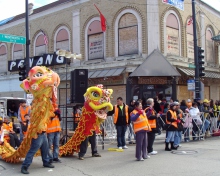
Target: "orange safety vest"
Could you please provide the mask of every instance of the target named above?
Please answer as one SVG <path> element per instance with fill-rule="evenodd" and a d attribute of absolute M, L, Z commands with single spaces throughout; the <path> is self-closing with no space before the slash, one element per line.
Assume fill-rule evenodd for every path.
<path fill-rule="evenodd" d="M 24 108 L 20 106 L 19 110 L 20 108 L 20 114 L 22 122 L 25 121 L 25 117 L 23 117 L 27 114 L 28 114 L 30 108 L 31 107 L 27 106 L 24 111 Z"/>
<path fill-rule="evenodd" d="M 6 129 L 4 130 L 11 132 L 9 131 L 13 131 L 13 123 L 11 121 L 9 124 L 3 123 L 3 129 Z"/>
<path fill-rule="evenodd" d="M 148 118 L 148 122 L 151 128 L 156 128 L 156 119 L 149 120 Z M 156 115 L 154 109 L 152 115 L 155 116 Z M 147 110 L 151 107 L 147 107 L 144 111 L 146 112 L 146 110 Z"/>
<path fill-rule="evenodd" d="M 56 116 L 52 119 L 51 120 L 49 124 L 48 122 L 47 129 L 47 133 L 60 132 L 61 130 L 59 118 Z"/>
<path fill-rule="evenodd" d="M 114 124 L 116 124 L 118 119 L 118 115 L 119 113 L 117 105 L 115 105 L 114 112 Z M 128 111 L 128 107 L 129 106 L 125 105 L 125 109 L 126 121 L 128 123 L 129 116 Z"/>
<path fill-rule="evenodd" d="M 177 115 L 175 111 L 170 110 L 166 112 L 170 112 L 172 116 L 173 119 L 177 120 Z M 178 129 L 177 122 L 171 122 L 167 121 L 167 116 L 166 119 L 166 123 L 169 124 L 173 125 L 176 129 L 177 127 Z"/>
<path fill-rule="evenodd" d="M 139 116 L 136 121 L 133 122 L 134 126 L 134 132 L 137 133 L 137 132 L 142 130 L 151 131 L 151 128 L 148 122 L 148 120 L 145 112 Z M 137 110 L 133 110 L 132 113 L 136 115 L 138 112 Z"/>

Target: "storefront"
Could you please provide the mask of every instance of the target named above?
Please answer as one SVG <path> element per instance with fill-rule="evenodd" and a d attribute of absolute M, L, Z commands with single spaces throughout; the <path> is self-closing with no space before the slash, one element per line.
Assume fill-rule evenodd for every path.
<path fill-rule="evenodd" d="M 159 50 L 154 50 L 146 59 L 134 72 L 130 74 L 127 80 L 126 89 L 127 94 L 126 95 L 127 103 L 128 103 L 133 99 L 143 99 L 152 98 L 156 96 L 160 99 L 166 98 L 168 102 L 171 98 L 176 100 L 177 96 L 176 83 L 177 78 L 181 76 L 178 72 L 167 60 L 160 52 Z"/>

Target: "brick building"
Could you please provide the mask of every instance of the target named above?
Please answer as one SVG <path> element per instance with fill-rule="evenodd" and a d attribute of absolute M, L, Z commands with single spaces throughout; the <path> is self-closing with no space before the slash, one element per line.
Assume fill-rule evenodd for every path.
<path fill-rule="evenodd" d="M 180 10 L 159 0 L 140 0 L 136 1 L 130 0 L 116 0 L 112 1 L 106 0 L 60 0 L 34 10 L 29 19 L 30 38 L 31 42 L 30 49 L 30 57 L 37 56 L 47 53 L 52 53 L 58 49 L 63 49 L 82 54 L 84 61 L 78 61 L 72 60 L 67 69 L 68 73 L 67 79 L 69 82 L 70 77 L 69 72 L 77 68 L 82 68 L 89 69 L 89 85 L 101 83 L 110 88 L 114 89 L 113 98 L 120 96 L 126 99 L 126 81 L 129 75 L 138 67 L 148 60 L 150 55 L 152 58 L 157 57 L 158 52 L 164 55 L 160 55 L 161 59 L 166 59 L 171 66 L 175 68 L 179 76 L 172 77 L 172 75 L 155 76 L 146 74 L 139 79 L 129 90 L 129 100 L 135 96 L 139 98 L 153 96 L 160 94 L 164 97 L 173 97 L 176 93 L 179 100 L 193 98 L 193 92 L 187 91 L 187 80 L 193 78 L 194 72 L 190 68 L 193 64 L 194 60 L 193 47 L 193 35 L 192 24 L 189 23 L 192 13 L 191 0 L 184 0 L 184 10 Z M 206 69 L 206 75 L 203 80 L 204 86 L 204 98 L 220 99 L 220 89 L 219 82 L 220 74 L 219 70 L 220 60 L 220 49 L 217 43 L 213 42 L 211 38 L 219 34 L 220 25 L 218 22 L 220 18 L 220 13 L 202 1 L 198 0 L 196 2 L 198 44 L 205 49 Z M 23 92 L 19 87 L 18 75 L 17 72 L 8 72 L 8 61 L 25 58 L 25 46 L 11 43 L 0 43 L 0 96 L 14 96 L 23 97 Z M 21 14 L 0 23 L 0 33 L 2 33 L 25 36 L 25 14 Z M 60 104 L 65 103 L 65 85 L 66 87 L 65 65 L 52 67 L 60 74 L 62 82 L 60 88 Z M 107 21 L 107 30 L 103 33 L 101 29 L 99 14 L 93 5 L 94 3 L 99 7 Z M 41 30 L 43 30 L 50 42 L 45 46 L 43 34 Z M 159 68 L 155 67 L 155 71 L 164 70 L 163 65 L 155 63 Z M 175 80 L 175 86 L 172 85 Z"/>

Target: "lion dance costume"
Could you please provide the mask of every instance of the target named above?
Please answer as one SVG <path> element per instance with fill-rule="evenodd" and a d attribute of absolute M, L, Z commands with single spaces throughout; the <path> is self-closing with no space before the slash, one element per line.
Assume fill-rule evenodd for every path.
<path fill-rule="evenodd" d="M 30 124 L 27 135 L 24 139 L 19 148 L 16 150 L 10 146 L 8 142 L 5 140 L 3 145 L 0 146 L 0 157 L 7 162 L 13 162 L 11 163 L 19 162 L 21 158 L 25 158 L 26 155 L 30 148 L 31 142 L 33 138 L 37 139 L 37 134 L 42 132 L 43 126 L 49 123 L 50 117 L 54 116 L 54 112 L 57 107 L 57 88 L 60 83 L 60 79 L 58 74 L 54 72 L 50 69 L 46 67 L 41 66 L 34 66 L 29 72 L 28 78 L 22 82 L 21 87 L 27 92 L 32 93 L 34 98 L 32 104 Z M 84 107 L 82 109 L 82 115 L 80 121 L 76 130 L 74 134 L 66 144 L 60 147 L 60 156 L 72 154 L 79 151 L 80 143 L 85 140 L 87 136 L 92 136 L 94 130 L 106 119 L 107 115 L 107 111 L 111 111 L 113 107 L 110 101 L 110 98 L 113 91 L 112 89 L 103 89 L 102 85 L 92 87 L 88 88 L 84 95 L 85 99 Z"/>

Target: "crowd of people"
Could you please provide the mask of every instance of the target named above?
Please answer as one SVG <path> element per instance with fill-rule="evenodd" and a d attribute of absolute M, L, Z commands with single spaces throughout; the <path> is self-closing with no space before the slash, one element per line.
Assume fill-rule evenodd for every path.
<path fill-rule="evenodd" d="M 182 136 L 184 136 L 184 142 L 190 142 L 190 129 L 192 129 L 192 140 L 200 140 L 210 135 L 209 132 L 219 130 L 215 127 L 219 127 L 220 121 L 219 116 L 220 106 L 220 102 L 206 99 L 202 101 L 199 99 L 192 101 L 189 98 L 187 101 L 183 100 L 179 103 L 178 100 L 168 102 L 164 99 L 159 101 L 157 97 L 144 100 L 132 100 L 128 106 L 123 101 L 122 97 L 118 97 L 117 102 L 112 111 L 108 112 L 108 116 L 113 115 L 113 121 L 115 125 L 117 133 L 117 146 L 119 150 L 128 149 L 125 136 L 128 128 L 128 136 L 129 144 L 136 144 L 136 151 L 135 156 L 138 161 L 143 161 L 150 158 L 150 155 L 156 155 L 158 152 L 153 149 L 156 134 L 160 135 L 163 130 L 166 130 L 165 147 L 165 151 L 177 150 L 181 146 Z M 56 109 L 54 117 L 51 117 L 50 122 L 42 131 L 42 133 L 38 135 L 37 139 L 32 139 L 31 147 L 24 160 L 20 171 L 25 174 L 29 174 L 28 169 L 37 150 L 41 149 L 43 165 L 45 167 L 53 168 L 52 162 L 61 162 L 58 157 L 59 151 L 60 134 L 61 130 L 60 122 L 62 119 L 60 115 L 60 110 Z M 17 149 L 27 134 L 30 125 L 31 113 L 31 107 L 27 105 L 25 101 L 21 101 L 18 112 L 15 112 L 15 108 L 12 107 L 9 112 L 9 116 L 0 119 L 0 145 L 4 143 L 4 138 L 8 141 L 13 148 Z M 97 152 L 96 139 L 96 132 L 94 131 L 92 136 L 88 137 L 81 144 L 78 158 L 83 161 L 89 142 L 91 143 L 92 154 L 93 158 L 102 156 Z M 17 116 L 20 123 L 20 129 L 9 120 L 11 116 Z M 81 118 L 77 115 L 74 115 L 78 120 Z M 76 114 L 80 114 L 78 110 Z M 211 125 L 214 121 L 215 125 Z"/>
<path fill-rule="evenodd" d="M 126 105 L 121 97 L 117 97 L 117 105 L 115 105 L 113 111 L 108 113 L 109 116 L 113 115 L 114 123 L 116 127 L 117 135 L 117 145 L 118 149 L 128 149 L 125 138 L 126 131 L 128 128 L 128 138 L 129 144 L 136 144 L 136 155 L 137 161 L 144 161 L 144 159 L 150 158 L 150 155 L 156 155 L 158 152 L 153 150 L 153 146 L 156 134 L 160 134 L 164 130 L 166 131 L 165 146 L 165 151 L 177 150 L 181 146 L 182 136 L 184 136 L 184 141 L 189 143 L 190 139 L 190 132 L 192 129 L 192 140 L 204 140 L 204 137 L 210 136 L 210 131 L 214 132 L 219 130 L 220 119 L 219 117 L 220 105 L 219 101 L 214 102 L 213 100 L 204 100 L 196 99 L 193 101 L 189 99 L 187 101 L 183 100 L 180 102 L 177 100 L 173 101 L 172 98 L 168 103 L 165 98 L 159 101 L 157 97 L 153 98 L 149 98 L 146 100 L 141 99 L 137 100 L 131 100 L 130 105 Z M 135 139 L 132 142 L 132 136 Z"/>

